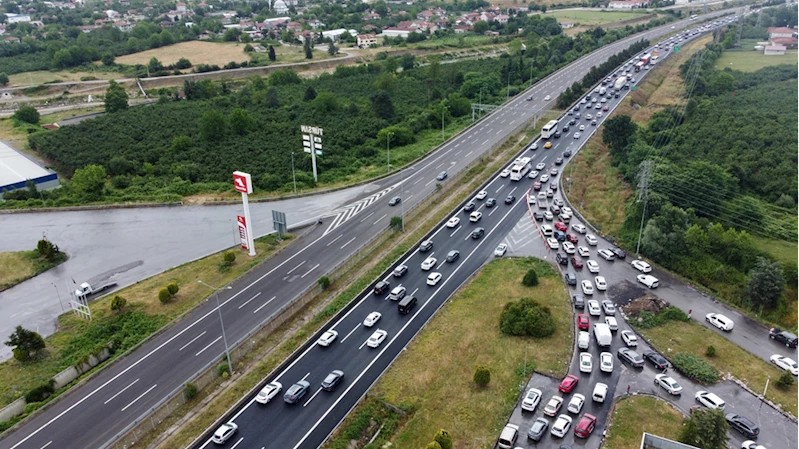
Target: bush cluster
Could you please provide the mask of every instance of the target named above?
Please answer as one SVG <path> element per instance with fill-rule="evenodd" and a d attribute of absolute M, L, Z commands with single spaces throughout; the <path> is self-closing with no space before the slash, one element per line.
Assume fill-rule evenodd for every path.
<path fill-rule="evenodd" d="M 656 314 L 648 311 L 643 311 L 638 315 L 637 320 L 630 320 L 631 323 L 640 328 L 649 329 L 664 324 L 669 321 L 674 321 L 689 322 L 690 319 L 686 313 L 680 309 L 674 306 L 670 306 Z"/>
<path fill-rule="evenodd" d="M 491 375 L 489 368 L 482 366 L 477 366 L 475 373 L 473 377 L 473 380 L 478 386 L 483 387 L 487 386 L 490 383 Z"/>
<path fill-rule="evenodd" d="M 39 255 L 49 261 L 53 261 L 60 253 L 58 246 L 47 240 L 43 239 L 38 241 L 37 246 L 37 251 Z"/>
<path fill-rule="evenodd" d="M 700 358 L 692 354 L 678 353 L 673 357 L 672 362 L 674 366 L 680 373 L 705 384 L 712 384 L 718 382 L 720 375 L 716 369 Z"/>
<path fill-rule="evenodd" d="M 539 282 L 537 274 L 535 270 L 531 268 L 527 272 L 523 278 L 522 283 L 524 286 L 531 287 L 538 286 Z"/>
<path fill-rule="evenodd" d="M 516 336 L 530 336 L 540 338 L 547 337 L 553 334 L 555 330 L 555 322 L 550 310 L 547 306 L 542 306 L 530 298 L 523 298 L 516 302 L 510 302 L 506 304 L 500 316 L 500 329 L 504 334 Z"/>
<path fill-rule="evenodd" d="M 177 294 L 179 290 L 179 286 L 174 282 L 169 284 L 160 290 L 158 294 L 159 301 L 164 304 L 168 302 Z"/>
<path fill-rule="evenodd" d="M 46 399 L 52 394 L 54 393 L 54 380 L 50 379 L 51 380 L 47 383 L 31 390 L 25 395 L 25 399 L 27 403 L 41 402 Z"/>

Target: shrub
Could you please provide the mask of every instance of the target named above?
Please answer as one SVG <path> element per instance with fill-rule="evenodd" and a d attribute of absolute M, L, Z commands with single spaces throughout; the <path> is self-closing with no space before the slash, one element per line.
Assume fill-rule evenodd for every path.
<path fill-rule="evenodd" d="M 695 355 L 683 353 L 677 353 L 672 360 L 673 364 L 676 369 L 683 374 L 702 383 L 711 384 L 715 383 L 719 380 L 720 376 L 719 372 L 706 362 Z"/>
<path fill-rule="evenodd" d="M 714 346 L 710 345 L 709 345 L 706 350 L 706 351 L 705 355 L 712 358 L 716 356 L 716 349 Z"/>
<path fill-rule="evenodd" d="M 491 377 L 489 368 L 482 366 L 477 366 L 473 379 L 473 380 L 478 386 L 483 387 L 487 386 L 490 382 Z"/>
<path fill-rule="evenodd" d="M 395 231 L 399 231 L 402 230 L 403 225 L 403 221 L 402 217 L 398 216 L 395 216 L 391 218 L 390 225 L 391 229 Z"/>
<path fill-rule="evenodd" d="M 58 248 L 51 242 L 47 240 L 43 239 L 38 241 L 37 246 L 37 251 L 39 255 L 45 258 L 50 261 L 54 259 L 59 252 Z"/>
<path fill-rule="evenodd" d="M 175 283 L 169 283 L 167 287 L 168 293 L 171 295 L 169 296 L 173 296 L 177 294 L 179 290 L 179 286 Z"/>
<path fill-rule="evenodd" d="M 236 254 L 233 250 L 224 251 L 223 260 L 226 265 L 231 265 L 235 262 L 236 258 Z"/>
<path fill-rule="evenodd" d="M 328 277 L 329 276 L 323 276 L 318 279 L 318 284 L 322 290 L 326 290 L 330 285 L 331 283 Z"/>
<path fill-rule="evenodd" d="M 437 442 L 436 441 L 432 441 L 425 446 L 424 449 L 442 449 L 441 445 Z"/>
<path fill-rule="evenodd" d="M 118 295 L 115 295 L 111 302 L 111 310 L 115 311 L 120 312 L 123 310 L 126 305 L 126 299 Z"/>
<path fill-rule="evenodd" d="M 45 348 L 46 345 L 44 339 L 36 332 L 26 329 L 21 326 L 17 326 L 14 332 L 9 336 L 9 340 L 4 343 L 7 346 L 14 348 L 13 353 L 16 360 L 23 361 L 30 360 L 31 354 Z"/>
<path fill-rule="evenodd" d="M 226 363 L 221 363 L 217 368 L 217 372 L 219 376 L 221 376 L 226 379 L 230 376 L 230 368 L 228 364 Z"/>
<path fill-rule="evenodd" d="M 438 443 L 442 449 L 452 449 L 453 443 L 453 439 L 450 433 L 443 429 L 439 429 L 436 433 L 435 438 L 434 436 L 434 441 Z"/>
<path fill-rule="evenodd" d="M 793 377 L 790 372 L 784 371 L 780 376 L 776 382 L 776 386 L 780 389 L 785 390 L 789 389 L 795 382 Z"/>
<path fill-rule="evenodd" d="M 25 400 L 29 403 L 36 402 L 40 402 L 44 400 L 50 396 L 54 391 L 54 380 L 51 379 L 48 383 L 35 388 L 29 391 L 25 396 Z"/>
<path fill-rule="evenodd" d="M 159 291 L 158 295 L 159 301 L 164 304 L 168 302 L 171 298 L 171 296 L 168 289 L 167 288 L 163 288 Z"/>
<path fill-rule="evenodd" d="M 522 282 L 523 286 L 532 287 L 537 286 L 539 283 L 537 274 L 535 270 L 531 268 L 527 272 L 524 276 Z"/>
<path fill-rule="evenodd" d="M 13 116 L 13 118 L 19 121 L 29 123 L 34 125 L 39 123 L 40 118 L 40 114 L 34 107 L 30 106 L 22 106 L 17 110 Z"/>
<path fill-rule="evenodd" d="M 193 383 L 190 382 L 185 384 L 183 392 L 184 400 L 189 401 L 196 397 L 198 390 L 197 386 Z"/>
<path fill-rule="evenodd" d="M 523 298 L 516 302 L 508 302 L 500 315 L 500 329 L 505 335 L 522 336 L 530 336 L 539 338 L 551 336 L 555 330 L 555 322 L 548 307 L 542 306 L 535 301 L 529 298 Z"/>

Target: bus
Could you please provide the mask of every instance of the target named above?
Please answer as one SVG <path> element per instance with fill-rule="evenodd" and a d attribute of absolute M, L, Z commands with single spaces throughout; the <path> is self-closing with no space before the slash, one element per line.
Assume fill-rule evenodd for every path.
<path fill-rule="evenodd" d="M 638 61 L 634 66 L 635 73 L 636 72 L 640 72 L 641 70 L 644 66 L 645 65 L 643 61 Z"/>
<path fill-rule="evenodd" d="M 694 20 L 699 16 L 695 14 L 690 16 L 690 20 Z"/>
<path fill-rule="evenodd" d="M 557 131 L 558 121 L 556 120 L 551 120 L 543 127 L 541 132 L 541 136 L 543 139 L 547 139 Z"/>
<path fill-rule="evenodd" d="M 532 167 L 531 158 L 527 157 L 523 157 L 511 168 L 510 179 L 513 181 L 518 181 L 524 178 L 528 174 Z"/>

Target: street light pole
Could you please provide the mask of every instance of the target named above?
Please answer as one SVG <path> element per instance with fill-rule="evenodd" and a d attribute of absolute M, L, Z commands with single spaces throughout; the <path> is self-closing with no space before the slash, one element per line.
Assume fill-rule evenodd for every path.
<path fill-rule="evenodd" d="M 294 153 L 292 150 L 291 154 L 291 158 L 292 174 L 293 179 L 294 193 L 296 194 L 297 191 L 296 182 L 295 168 L 294 161 Z"/>
<path fill-rule="evenodd" d="M 63 314 L 65 311 L 65 307 L 64 309 L 63 303 L 60 297 L 60 294 L 56 285 L 54 285 L 56 284 L 51 282 L 51 283 L 54 287 L 57 293 L 57 294 L 62 311 Z"/>
<path fill-rule="evenodd" d="M 390 139 L 393 135 L 395 133 L 391 132 L 387 132 L 387 173 L 390 173 Z"/>
<path fill-rule="evenodd" d="M 210 288 L 214 291 L 216 298 L 217 306 L 217 310 L 219 315 L 220 323 L 222 330 L 223 341 L 225 346 L 225 352 L 229 370 L 232 375 L 233 371 L 233 366 L 231 361 L 229 348 L 226 336 L 226 334 L 221 311 L 221 307 L 218 295 L 218 290 L 228 290 L 233 287 L 228 286 L 220 288 L 216 288 L 200 280 L 197 282 Z"/>

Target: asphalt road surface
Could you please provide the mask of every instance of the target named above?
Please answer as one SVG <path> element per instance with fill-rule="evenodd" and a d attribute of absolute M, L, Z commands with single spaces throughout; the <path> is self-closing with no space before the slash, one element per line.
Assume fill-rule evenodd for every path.
<path fill-rule="evenodd" d="M 485 227 L 486 236 L 473 241 L 466 231 L 477 226 L 466 222 L 466 215 L 458 212 L 464 223 L 457 229 L 440 228 L 433 239 L 443 279 L 435 288 L 425 285 L 426 276 L 418 268 L 423 256 L 411 254 L 410 271 L 402 282 L 421 291 L 417 308 L 410 315 L 400 316 L 390 309 L 395 305 L 368 295 L 358 300 L 362 302 L 332 327 L 341 326 L 341 342 L 325 350 L 312 345 L 278 377 L 287 386 L 305 376 L 313 385 L 311 396 L 289 413 L 277 413 L 280 402 L 260 410 L 251 406 L 236 411 L 242 429 L 228 447 L 317 447 L 445 299 L 492 254 L 494 248 L 527 211 L 525 202 L 516 201 L 510 206 L 501 203 L 506 194 L 521 197 L 531 184 L 526 180 L 517 183 L 497 177 L 485 188 L 501 202 L 492 211 L 479 204 L 483 217 L 478 226 Z M 435 190 L 436 174 L 445 169 L 454 175 L 540 109 L 549 107 L 540 100 L 546 95 L 555 96 L 593 67 L 641 37 L 653 38 L 671 32 L 668 25 L 607 46 L 555 73 L 446 144 L 407 172 L 378 182 L 381 188 L 368 196 L 334 211 L 328 219 L 285 251 L 233 285 L 231 290 L 220 294 L 228 341 L 239 341 L 316 283 L 316 279 L 349 257 L 370 238 L 386 229 L 389 215 L 398 213 L 387 205 L 387 198 L 401 194 L 408 208 Z M 71 448 L 100 447 L 172 391 L 177 391 L 195 372 L 219 359 L 224 350 L 213 300 L 70 394 L 0 442 L 2 448 L 40 448 L 48 446 Z M 376 351 L 361 346 L 370 333 L 355 325 L 373 310 L 386 312 L 378 326 L 390 333 L 387 341 Z M 317 393 L 318 382 L 332 369 L 344 369 L 345 381 L 335 393 Z M 450 249 L 460 249 L 462 258 L 453 264 L 444 264 L 443 259 Z M 182 209 L 162 209 L 162 218 L 181 213 Z M 262 413 L 274 418 L 274 426 L 264 426 Z M 545 159 L 554 152 L 538 151 L 534 158 Z M 185 227 L 180 232 L 191 236 L 192 227 Z M 353 358 L 340 357 L 344 351 L 352 351 Z M 527 102 L 524 98 L 532 93 L 537 101 Z M 232 211 L 222 221 L 236 214 Z M 233 239 L 229 230 L 225 237 Z"/>

